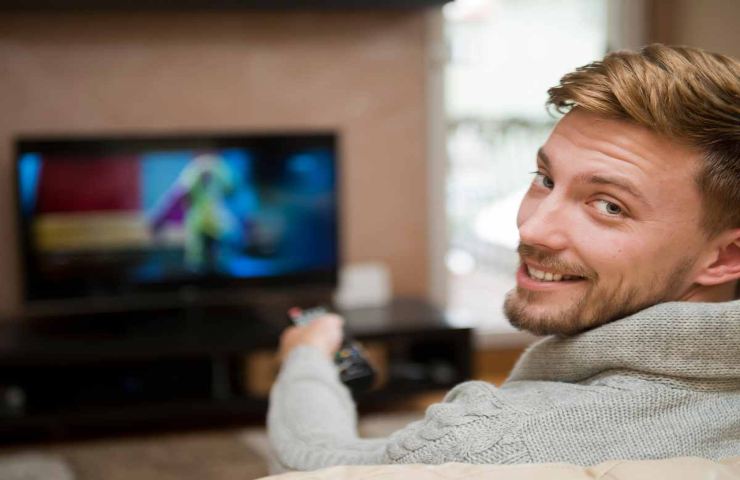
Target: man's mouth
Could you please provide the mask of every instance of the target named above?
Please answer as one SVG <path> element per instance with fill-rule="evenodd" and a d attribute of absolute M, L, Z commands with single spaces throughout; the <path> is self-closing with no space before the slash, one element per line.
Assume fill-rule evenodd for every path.
<path fill-rule="evenodd" d="M 528 277 L 537 281 L 544 282 L 560 282 L 584 280 L 584 277 L 568 273 L 562 272 L 544 271 L 531 266 L 524 262 L 524 269 Z"/>

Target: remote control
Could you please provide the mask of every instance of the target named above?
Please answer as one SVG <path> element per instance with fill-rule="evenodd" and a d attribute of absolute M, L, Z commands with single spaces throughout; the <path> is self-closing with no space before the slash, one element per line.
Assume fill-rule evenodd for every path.
<path fill-rule="evenodd" d="M 360 344 L 352 339 L 345 330 L 343 340 L 340 348 L 335 355 L 334 361 L 338 369 L 341 381 L 356 393 L 367 390 L 372 386 L 375 379 L 375 371 L 363 354 L 363 350 Z M 329 309 L 322 307 L 316 307 L 308 309 L 302 309 L 298 307 L 294 307 L 288 310 L 288 316 L 293 324 L 298 325 L 303 325 L 308 323 L 313 319 L 325 314 L 329 313 Z"/>

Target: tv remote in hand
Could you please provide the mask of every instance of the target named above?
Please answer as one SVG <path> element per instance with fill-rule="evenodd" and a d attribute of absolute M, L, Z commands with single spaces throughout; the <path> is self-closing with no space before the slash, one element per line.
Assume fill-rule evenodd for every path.
<path fill-rule="evenodd" d="M 341 381 L 355 393 L 367 390 L 373 385 L 375 378 L 375 371 L 364 355 L 361 345 L 352 339 L 345 330 L 343 340 L 340 348 L 335 355 L 334 361 L 338 369 Z M 288 310 L 288 317 L 294 325 L 303 325 L 320 316 L 331 312 L 327 308 L 319 307 L 305 309 L 294 307 Z"/>

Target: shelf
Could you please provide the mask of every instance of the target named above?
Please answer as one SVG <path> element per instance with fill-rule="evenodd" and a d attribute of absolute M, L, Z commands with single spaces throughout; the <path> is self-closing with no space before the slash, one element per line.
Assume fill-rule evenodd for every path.
<path fill-rule="evenodd" d="M 284 310 L 267 314 L 244 307 L 152 310 L 145 312 L 30 318 L 0 325 L 0 387 L 20 389 L 26 402 L 14 412 L 9 406 L 0 405 L 0 443 L 96 436 L 139 430 L 170 429 L 264 422 L 267 406 L 267 388 L 259 392 L 248 388 L 248 381 L 259 376 L 245 367 L 251 354 L 260 351 L 273 355 L 281 332 L 287 323 Z M 352 336 L 380 348 L 384 355 L 387 381 L 381 389 L 356 395 L 360 409 L 387 407 L 393 402 L 413 394 L 448 388 L 470 377 L 472 330 L 449 325 L 444 314 L 422 300 L 401 298 L 384 307 L 340 311 Z"/>
<path fill-rule="evenodd" d="M 187 401 L 169 401 L 111 407 L 88 407 L 83 410 L 58 412 L 41 413 L 30 415 L 8 416 L 0 416 L 0 445 L 27 441 L 44 441 L 71 438 L 96 437 L 127 432 L 133 432 L 170 430 L 227 425 L 263 423 L 267 404 L 266 400 L 245 398 L 231 400 Z"/>

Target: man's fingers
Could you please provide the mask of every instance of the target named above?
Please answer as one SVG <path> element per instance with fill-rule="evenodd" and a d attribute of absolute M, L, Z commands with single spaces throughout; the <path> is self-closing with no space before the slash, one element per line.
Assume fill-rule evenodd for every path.
<path fill-rule="evenodd" d="M 311 324 L 315 323 L 323 326 L 324 325 L 334 327 L 336 326 L 341 327 L 344 323 L 344 319 L 340 316 L 336 314 L 330 314 L 326 314 L 319 317 L 313 320 Z"/>
<path fill-rule="evenodd" d="M 341 316 L 334 314 L 327 314 L 316 318 L 306 325 L 294 326 L 288 327 L 281 333 L 279 349 L 281 358 L 285 358 L 289 352 L 298 346 L 303 345 L 312 345 L 317 347 L 323 352 L 331 357 L 341 344 L 343 336 L 343 329 L 344 320 Z"/>
<path fill-rule="evenodd" d="M 280 343 L 284 343 L 288 342 L 291 338 L 298 334 L 299 329 L 300 327 L 295 326 L 292 326 L 285 328 L 282 332 L 280 336 Z"/>

